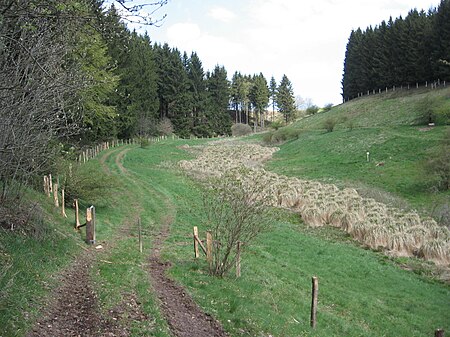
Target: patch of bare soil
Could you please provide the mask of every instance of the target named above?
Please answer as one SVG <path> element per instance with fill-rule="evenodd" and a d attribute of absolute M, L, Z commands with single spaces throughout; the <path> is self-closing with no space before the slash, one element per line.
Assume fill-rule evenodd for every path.
<path fill-rule="evenodd" d="M 76 260 L 72 267 L 60 276 L 61 287 L 57 288 L 48 307 L 43 310 L 43 316 L 36 323 L 32 331 L 28 333 L 26 337 L 69 336 L 83 336 L 96 337 L 117 336 L 124 337 L 130 335 L 130 326 L 132 321 L 150 320 L 141 310 L 140 306 L 133 294 L 127 294 L 123 296 L 123 301 L 105 315 L 100 314 L 97 296 L 91 284 L 89 275 L 95 258 L 95 252 L 88 251 Z"/>
<path fill-rule="evenodd" d="M 211 316 L 203 312 L 181 286 L 166 276 L 166 270 L 170 267 L 169 263 L 161 261 L 160 256 L 160 251 L 164 240 L 168 237 L 171 219 L 169 216 L 163 223 L 162 229 L 155 240 L 149 263 L 151 276 L 153 287 L 161 303 L 161 307 L 172 333 L 178 337 L 223 337 L 228 336 L 223 329 L 219 322 Z"/>

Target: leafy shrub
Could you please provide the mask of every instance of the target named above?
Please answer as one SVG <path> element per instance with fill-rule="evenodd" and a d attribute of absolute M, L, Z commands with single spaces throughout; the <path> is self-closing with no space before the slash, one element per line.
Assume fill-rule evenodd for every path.
<path fill-rule="evenodd" d="M 72 203 L 74 199 L 78 199 L 85 204 L 92 204 L 97 206 L 101 206 L 105 204 L 105 200 L 120 186 L 118 179 L 104 172 L 98 162 L 90 161 L 82 165 L 74 165 L 70 173 L 68 171 L 65 176 L 65 180 L 62 185 L 65 189 L 65 200 L 68 205 Z"/>
<path fill-rule="evenodd" d="M 319 110 L 319 107 L 316 105 L 312 105 L 306 109 L 307 116 L 308 115 L 312 115 L 316 114 Z"/>
<path fill-rule="evenodd" d="M 333 131 L 336 124 L 336 121 L 332 118 L 328 118 L 324 121 L 323 126 L 327 131 L 327 132 L 331 132 Z"/>
<path fill-rule="evenodd" d="M 150 143 L 148 139 L 149 138 L 144 137 L 140 137 L 139 139 L 139 143 L 141 148 L 146 148 L 148 147 Z"/>
<path fill-rule="evenodd" d="M 159 133 L 159 134 L 167 136 L 173 134 L 174 130 L 173 124 L 169 118 L 165 117 L 158 123 L 157 129 Z"/>
<path fill-rule="evenodd" d="M 263 136 L 263 142 L 267 143 L 269 143 L 267 144 L 272 143 L 272 138 L 274 134 L 274 132 L 266 132 Z"/>
<path fill-rule="evenodd" d="M 300 134 L 301 134 L 301 130 L 289 128 L 289 129 L 285 128 L 281 128 L 274 132 L 270 132 L 265 134 L 263 137 L 263 141 L 266 143 L 279 143 L 284 142 L 289 140 L 298 139 Z"/>
<path fill-rule="evenodd" d="M 434 100 L 433 100 L 428 96 L 426 96 L 417 103 L 417 109 L 420 113 L 418 120 L 417 119 L 418 124 L 424 124 L 435 123 L 436 121 L 436 117 L 435 110 L 436 104 Z"/>
<path fill-rule="evenodd" d="M 0 203 L 0 228 L 23 235 L 30 236 L 36 239 L 41 239 L 49 234 L 49 228 L 44 222 L 44 213 L 41 207 L 36 203 L 32 203 L 22 198 L 18 205 L 16 200 L 6 200 Z"/>
<path fill-rule="evenodd" d="M 333 104 L 331 103 L 329 103 L 325 105 L 322 110 L 324 111 L 322 112 L 326 112 L 331 110 L 333 106 Z"/>
<path fill-rule="evenodd" d="M 450 107 L 448 106 L 442 106 L 440 107 L 435 109 L 434 111 L 436 124 L 441 125 L 450 125 Z"/>
<path fill-rule="evenodd" d="M 252 133 L 252 129 L 249 125 L 240 123 L 236 123 L 238 124 L 234 124 L 231 128 L 231 131 L 233 136 L 243 136 L 248 135 Z"/>
<path fill-rule="evenodd" d="M 246 244 L 242 247 L 249 247 L 252 240 L 269 227 L 270 221 L 270 211 L 266 205 L 268 197 L 264 192 L 264 187 L 258 176 L 254 176 L 251 170 L 244 168 L 240 168 L 229 171 L 219 178 L 211 179 L 208 183 L 202 198 L 206 225 L 211 231 L 215 244 L 213 250 L 213 261 L 210 267 L 210 274 L 222 277 L 235 265 L 237 256 L 236 251 L 237 243 L 242 242 Z"/>
<path fill-rule="evenodd" d="M 275 121 L 271 123 L 270 126 L 272 129 L 277 130 L 283 126 L 283 123 L 280 121 Z"/>

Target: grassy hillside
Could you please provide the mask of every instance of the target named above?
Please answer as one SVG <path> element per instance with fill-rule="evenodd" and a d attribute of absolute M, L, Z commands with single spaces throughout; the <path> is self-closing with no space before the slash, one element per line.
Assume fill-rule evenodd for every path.
<path fill-rule="evenodd" d="M 325 113 L 321 113 L 299 120 L 293 124 L 293 128 L 310 129 L 323 129 L 323 123 L 327 118 L 331 117 L 337 122 L 336 129 L 348 129 L 351 125 L 356 128 L 388 127 L 397 126 L 416 126 L 424 123 L 422 116 L 427 108 L 431 108 L 438 117 L 436 123 L 439 125 L 450 124 L 450 85 L 447 88 L 428 90 L 424 88 L 419 89 L 405 90 L 366 96 L 333 107 L 331 111 Z"/>
<path fill-rule="evenodd" d="M 161 315 L 148 278 L 147 261 L 155 237 L 167 217 L 173 218 L 169 236 L 161 254 L 171 264 L 170 275 L 184 286 L 205 311 L 217 317 L 232 336 L 431 336 L 436 328 L 450 329 L 450 287 L 419 274 L 427 272 L 427 264 L 414 272 L 399 268 L 399 261 L 408 266 L 415 259 L 394 261 L 380 253 L 363 249 L 342 232 L 332 228 L 310 229 L 302 223 L 297 215 L 279 211 L 272 220 L 272 228 L 244 251 L 241 277 L 212 278 L 208 275 L 206 261 L 193 259 L 191 231 L 197 225 L 203 238 L 208 227 L 201 221 L 202 203 L 197 185 L 177 169 L 177 161 L 193 157 L 179 147 L 184 144 L 195 145 L 203 141 L 179 140 L 152 144 L 145 149 L 132 145 L 104 151 L 99 158 L 85 165 L 86 175 L 120 181 L 97 205 L 97 239 L 104 249 L 94 251 L 97 257 L 92 268 L 91 276 L 101 310 L 107 314 L 131 294 L 135 298 L 148 319 L 132 322 L 132 336 L 169 336 L 168 327 Z M 287 129 L 299 131 L 299 137 L 283 144 L 267 167 L 282 174 L 329 181 L 337 184 L 359 186 L 368 193 L 375 194 L 382 190 L 405 199 L 415 207 L 430 209 L 432 205 L 449 203 L 449 192 L 431 193 L 422 164 L 440 145 L 440 141 L 449 127 L 441 125 L 426 131 L 414 124 L 421 112 L 417 110 L 420 100 L 429 95 L 441 110 L 449 106 L 450 89 L 428 92 L 418 91 L 415 95 L 382 97 L 374 96 L 353 101 L 297 122 Z M 63 219 L 50 200 L 35 192 L 30 192 L 29 199 L 38 202 L 43 210 L 43 221 L 32 236 L 0 228 L 0 336 L 24 336 L 49 300 L 47 296 L 60 282 L 59 273 L 75 259 L 83 256 L 86 248 L 82 234 L 73 230 L 73 212 L 67 211 L 69 218 Z M 317 330 L 309 328 L 310 285 L 313 274 L 319 277 L 319 304 Z M 142 219 L 144 239 L 144 254 L 139 254 L 137 247 L 137 217 Z M 341 120 L 332 133 L 325 133 L 321 124 L 329 117 Z M 371 161 L 366 160 L 366 151 L 371 152 Z M 81 209 L 91 204 L 86 200 Z"/>
<path fill-rule="evenodd" d="M 193 259 L 191 232 L 194 225 L 198 225 L 202 238 L 207 227 L 201 221 L 202 205 L 199 191 L 195 183 L 177 170 L 176 162 L 191 156 L 178 147 L 183 144 L 195 145 L 196 141 L 165 141 L 144 149 L 133 146 L 108 151 L 89 164 L 99 168 L 96 174 L 119 178 L 123 182 L 111 193 L 106 195 L 102 206 L 97 208 L 97 239 L 104 247 L 104 251 L 97 251 L 98 257 L 92 271 L 92 277 L 102 311 L 106 313 L 116 307 L 128 293 L 134 294 L 149 318 L 143 322 L 134 322 L 132 335 L 168 336 L 167 328 L 159 313 L 148 279 L 146 263 L 155 236 L 167 215 L 173 218 L 170 235 L 161 253 L 172 265 L 171 276 L 185 286 L 187 290 L 206 311 L 217 317 L 233 336 L 326 336 L 397 335 L 420 336 L 429 335 L 438 327 L 449 328 L 447 317 L 450 294 L 449 287 L 401 269 L 381 254 L 362 249 L 349 240 L 344 234 L 332 229 L 310 230 L 295 216 L 282 212 L 273 218 L 273 227 L 252 246 L 247 248 L 243 256 L 242 277 L 238 281 L 234 277 L 216 278 L 208 276 L 206 261 Z M 0 237 L 0 244 L 3 262 L 10 267 L 1 280 L 2 290 L 0 324 L 2 333 L 9 336 L 23 336 L 39 312 L 46 294 L 57 285 L 57 272 L 79 254 L 84 254 L 82 238 L 71 227 L 73 214 L 69 214 L 69 220 L 62 220 L 52 207 L 50 201 L 34 196 L 47 206 L 48 222 L 55 221 L 55 225 L 48 225 L 51 233 L 40 241 L 2 231 Z M 310 284 L 312 275 L 317 275 L 320 281 L 318 323 L 314 332 L 309 326 Z M 139 215 L 142 219 L 144 234 L 144 254 L 140 255 L 137 250 L 136 221 Z M 60 236 L 50 235 L 53 230 L 60 231 Z"/>
<path fill-rule="evenodd" d="M 408 92 L 383 94 L 357 99 L 335 107 L 329 111 L 304 118 L 283 129 L 278 130 L 277 133 L 286 133 L 290 139 L 279 147 L 282 148 L 266 166 L 270 169 L 284 175 L 323 180 L 340 185 L 358 186 L 362 192 L 374 197 L 379 196 L 386 200 L 394 198 L 379 192 L 384 190 L 410 203 L 412 207 L 432 212 L 436 205 L 443 207 L 448 204 L 450 196 L 449 191 L 435 193 L 433 186 L 433 178 L 424 163 L 441 151 L 442 141 L 448 132 L 449 126 L 441 125 L 431 128 L 419 123 L 425 102 L 439 114 L 439 124 L 445 119 L 445 113 L 450 114 L 450 88 L 433 91 L 416 90 Z M 333 132 L 325 132 L 324 122 L 331 119 L 337 123 Z M 370 162 L 367 161 L 367 152 L 370 152 Z"/>

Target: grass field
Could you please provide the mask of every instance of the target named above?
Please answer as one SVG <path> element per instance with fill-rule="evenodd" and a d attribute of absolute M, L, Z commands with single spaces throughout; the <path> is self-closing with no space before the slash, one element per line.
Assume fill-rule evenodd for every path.
<path fill-rule="evenodd" d="M 131 293 L 135 296 L 150 319 L 145 322 L 134 322 L 133 336 L 169 336 L 168 327 L 162 318 L 148 278 L 147 259 L 152 247 L 152 240 L 167 217 L 172 217 L 171 231 L 161 255 L 172 264 L 170 275 L 184 286 L 204 310 L 217 317 L 232 336 L 431 336 L 440 327 L 450 332 L 450 286 L 401 268 L 398 263 L 379 253 L 361 248 L 344 233 L 333 228 L 309 229 L 302 223 L 297 215 L 279 210 L 272 220 L 272 227 L 243 252 L 242 277 L 215 278 L 208 275 L 205 259 L 194 260 L 191 234 L 193 226 L 198 226 L 203 239 L 207 229 L 201 220 L 202 204 L 198 185 L 178 170 L 176 162 L 192 156 L 178 147 L 184 144 L 195 145 L 203 142 L 193 140 L 156 142 L 147 148 L 128 146 L 109 150 L 88 164 L 96 168 L 96 175 L 107 175 L 120 181 L 97 208 L 97 241 L 105 247 L 99 254 L 91 276 L 103 311 L 107 312 Z M 384 123 L 382 118 L 372 126 L 367 126 L 363 116 L 355 117 L 355 126 L 352 131 L 343 125 L 330 134 L 318 129 L 327 114 L 319 114 L 294 126 L 303 130 L 299 139 L 286 142 L 267 167 L 283 174 L 330 181 L 339 184 L 356 184 L 383 189 L 403 198 L 418 208 L 448 201 L 449 193 L 431 194 L 422 180 L 421 161 L 437 146 L 447 127 L 437 127 L 430 131 L 419 131 L 418 127 L 407 125 L 409 118 L 405 112 L 400 112 L 403 123 L 391 127 L 392 121 Z M 42 203 L 45 213 L 45 229 L 39 240 L 0 230 L 0 336 L 24 336 L 32 324 L 50 291 L 58 285 L 57 274 L 77 256 L 84 253 L 82 236 L 72 230 L 73 213 L 68 209 L 68 220 L 62 219 L 49 200 L 33 192 L 29 197 Z M 319 301 L 317 330 L 309 328 L 311 276 L 319 276 Z M 144 238 L 144 254 L 139 254 L 137 243 L 137 217 L 142 219 Z M 336 108 L 328 113 L 337 116 L 362 104 L 363 99 Z M 408 104 L 406 98 L 392 97 L 404 106 Z M 366 150 L 371 152 L 371 162 L 366 162 Z M 382 161 L 385 166 L 375 166 Z"/>
<path fill-rule="evenodd" d="M 427 98 L 435 102 L 438 111 L 450 111 L 450 88 L 434 91 L 420 91 L 410 95 L 403 95 L 392 93 L 363 98 L 340 105 L 325 113 L 320 113 L 300 120 L 285 129 L 299 136 L 279 146 L 281 149 L 268 164 L 267 168 L 281 174 L 331 182 L 341 186 L 354 186 L 369 194 L 371 188 L 386 191 L 408 202 L 412 208 L 416 208 L 430 215 L 436 206 L 449 205 L 450 191 L 436 193 L 433 187 L 432 179 L 424 164 L 440 150 L 442 142 L 450 126 L 442 125 L 429 129 L 416 123 L 421 114 L 419 102 Z M 330 118 L 334 119 L 337 123 L 333 132 L 326 132 L 323 127 L 323 123 Z M 367 163 L 367 152 L 371 154 Z"/>

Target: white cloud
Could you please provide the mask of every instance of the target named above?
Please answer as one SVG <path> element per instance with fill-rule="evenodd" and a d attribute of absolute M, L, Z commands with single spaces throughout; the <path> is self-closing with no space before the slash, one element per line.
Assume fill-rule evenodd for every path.
<path fill-rule="evenodd" d="M 172 46 L 187 52 L 196 51 L 203 63 L 205 70 L 211 69 L 217 64 L 225 65 L 230 78 L 235 70 L 250 74 L 262 72 L 268 79 L 273 75 L 278 82 L 285 73 L 292 82 L 296 94 L 306 98 L 311 97 L 315 104 L 322 105 L 330 102 L 341 103 L 341 83 L 346 44 L 351 30 L 379 24 L 383 20 L 388 20 L 390 15 L 394 18 L 400 15 L 406 16 L 408 11 L 415 7 L 428 10 L 430 6 L 438 6 L 439 0 L 283 0 L 228 0 L 220 2 L 234 9 L 231 11 L 220 5 L 212 7 L 205 1 L 177 2 L 180 8 L 168 13 L 168 18 L 171 22 L 162 27 L 165 37 L 155 38 L 160 32 L 156 31 L 152 36 L 156 41 L 167 42 Z M 213 24 L 219 22 L 234 24 Z"/>
<path fill-rule="evenodd" d="M 229 23 L 233 21 L 236 17 L 236 14 L 229 10 L 223 7 L 214 7 L 209 10 L 208 15 L 213 18 L 217 20 L 225 23 Z"/>
<path fill-rule="evenodd" d="M 183 46 L 199 39 L 201 35 L 201 31 L 198 25 L 193 23 L 177 23 L 167 28 L 167 37 L 169 40 L 168 42 L 175 47 L 180 48 L 178 49 L 183 49 Z"/>

